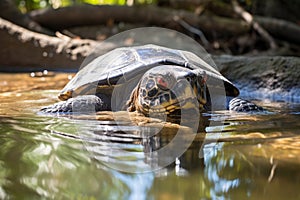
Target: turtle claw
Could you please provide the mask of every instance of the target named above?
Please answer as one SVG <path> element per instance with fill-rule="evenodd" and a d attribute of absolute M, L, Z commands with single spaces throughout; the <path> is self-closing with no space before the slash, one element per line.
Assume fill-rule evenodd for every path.
<path fill-rule="evenodd" d="M 72 98 L 71 98 L 66 101 L 62 101 L 49 106 L 43 107 L 40 111 L 44 113 L 89 113 L 98 111 L 109 110 L 109 105 L 105 103 L 104 103 L 102 99 L 95 95 L 81 95 L 83 96 L 79 96 Z"/>
<path fill-rule="evenodd" d="M 39 111 L 46 113 L 65 113 L 72 112 L 72 104 L 70 102 L 64 101 L 63 102 L 59 102 L 49 106 L 44 107 Z"/>
<path fill-rule="evenodd" d="M 229 110 L 231 110 L 239 112 L 263 112 L 264 110 L 263 108 L 257 105 L 250 101 L 239 98 L 233 98 L 229 103 Z"/>

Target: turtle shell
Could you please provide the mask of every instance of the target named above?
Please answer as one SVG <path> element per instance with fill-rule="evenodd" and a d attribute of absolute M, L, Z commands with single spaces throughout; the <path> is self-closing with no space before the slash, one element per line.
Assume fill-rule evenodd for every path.
<path fill-rule="evenodd" d="M 61 92 L 62 95 L 70 91 L 75 91 L 77 95 L 82 95 L 87 94 L 90 90 L 91 86 L 97 89 L 94 92 L 100 93 L 105 90 L 104 94 L 111 93 L 113 88 L 117 85 L 124 84 L 133 80 L 138 81 L 145 72 L 154 67 L 161 65 L 172 65 L 181 66 L 193 70 L 199 70 L 206 74 L 210 78 L 221 80 L 224 82 L 226 94 L 230 96 L 236 96 L 239 94 L 238 90 L 231 82 L 221 75 L 218 71 L 203 60 L 191 52 L 168 48 L 160 46 L 149 44 L 150 45 L 117 48 L 95 59 L 79 71 L 75 76 L 64 88 Z"/>

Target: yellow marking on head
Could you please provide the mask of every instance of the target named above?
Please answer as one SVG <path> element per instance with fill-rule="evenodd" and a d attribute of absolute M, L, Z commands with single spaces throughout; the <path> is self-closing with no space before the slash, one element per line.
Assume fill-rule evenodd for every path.
<path fill-rule="evenodd" d="M 185 109 L 195 108 L 195 103 L 190 101 L 187 101 L 183 106 L 184 110 Z"/>
<path fill-rule="evenodd" d="M 58 98 L 63 101 L 64 101 L 72 97 L 72 95 L 73 91 L 69 90 L 63 93 L 59 94 Z"/>

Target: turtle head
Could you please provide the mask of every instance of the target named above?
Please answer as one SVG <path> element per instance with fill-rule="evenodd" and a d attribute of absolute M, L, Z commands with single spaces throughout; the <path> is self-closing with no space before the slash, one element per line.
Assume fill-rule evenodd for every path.
<path fill-rule="evenodd" d="M 197 75 L 192 70 L 179 66 L 163 65 L 151 69 L 144 74 L 135 90 L 133 92 L 129 101 L 129 111 L 133 111 L 136 110 L 146 115 L 152 112 L 159 113 L 173 114 L 182 109 L 198 109 L 203 110 L 204 106 L 207 102 L 206 93 L 207 93 L 206 88 L 205 77 Z"/>

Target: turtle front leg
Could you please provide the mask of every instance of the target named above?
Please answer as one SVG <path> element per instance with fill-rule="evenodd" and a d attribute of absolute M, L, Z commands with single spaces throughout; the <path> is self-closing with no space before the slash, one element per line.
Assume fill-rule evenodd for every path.
<path fill-rule="evenodd" d="M 261 112 L 265 110 L 261 107 L 257 105 L 250 101 L 239 98 L 234 98 L 229 101 L 229 110 L 237 111 L 238 112 Z"/>
<path fill-rule="evenodd" d="M 83 96 L 78 96 L 73 98 L 67 99 L 69 100 L 59 102 L 41 109 L 41 112 L 50 113 L 68 113 L 72 112 L 85 113 L 91 113 L 97 111 L 111 110 L 109 102 L 107 102 L 107 98 L 103 95 L 104 96 L 88 95 L 81 95 Z"/>

